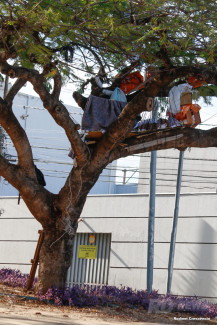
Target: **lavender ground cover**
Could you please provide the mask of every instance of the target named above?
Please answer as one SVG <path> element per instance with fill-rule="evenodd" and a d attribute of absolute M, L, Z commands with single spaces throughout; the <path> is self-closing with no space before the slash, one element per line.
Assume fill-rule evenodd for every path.
<path fill-rule="evenodd" d="M 200 316 L 213 318 L 217 316 L 217 305 L 204 300 L 202 300 L 197 297 L 181 297 L 170 295 L 161 295 L 156 291 L 154 291 L 150 294 L 143 290 L 132 290 L 131 288 L 125 287 L 118 288 L 113 286 L 93 287 L 84 286 L 84 287 L 75 286 L 71 288 L 60 289 L 56 288 L 50 288 L 46 294 L 37 293 L 38 299 L 44 301 L 60 306 L 63 305 L 83 307 L 92 306 L 119 306 L 133 308 L 143 307 L 151 313 L 170 312 L 188 312 Z M 3 284 L 14 287 L 19 287 L 26 288 L 28 278 L 28 274 L 22 274 L 19 270 L 5 269 L 0 269 L 0 283 Z"/>

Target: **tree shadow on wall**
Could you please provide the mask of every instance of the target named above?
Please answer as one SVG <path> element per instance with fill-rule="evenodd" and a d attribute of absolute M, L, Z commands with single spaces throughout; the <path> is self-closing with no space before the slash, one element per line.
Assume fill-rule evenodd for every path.
<path fill-rule="evenodd" d="M 203 220 L 200 220 L 200 234 L 198 244 L 194 244 L 194 249 L 189 256 L 191 256 L 191 261 L 188 261 L 192 271 L 186 271 L 181 275 L 182 281 L 185 285 L 185 289 L 186 295 L 193 295 L 205 297 L 216 297 L 217 287 L 217 273 L 216 260 L 217 238 L 217 231 L 207 222 Z"/>

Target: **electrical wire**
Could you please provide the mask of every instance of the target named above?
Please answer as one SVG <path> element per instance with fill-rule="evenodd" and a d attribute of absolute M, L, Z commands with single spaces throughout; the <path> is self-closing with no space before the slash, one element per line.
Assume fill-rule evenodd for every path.
<path fill-rule="evenodd" d="M 207 186 L 199 187 L 193 186 L 193 187 L 189 185 L 182 185 L 183 188 L 188 188 L 202 190 L 208 189 L 210 190 L 214 190 L 217 188 L 213 187 L 209 187 Z M 124 185 L 137 186 L 148 186 L 150 185 L 149 182 L 145 183 L 139 183 L 139 185 L 136 181 L 136 183 L 126 184 Z M 46 174 L 43 176 L 56 178 L 65 179 L 65 177 L 61 176 L 54 176 Z M 99 179 L 98 182 L 103 183 L 110 183 L 114 184 L 115 183 L 113 181 L 105 180 L 103 180 Z M 163 184 L 164 185 L 156 183 L 156 187 L 169 187 L 171 190 L 171 185 Z M 116 182 L 115 184 L 118 185 L 123 185 L 123 182 Z M 175 187 L 177 185 L 174 185 L 174 189 Z"/>
<path fill-rule="evenodd" d="M 133 172 L 138 172 L 141 174 L 149 174 L 149 171 L 145 169 L 141 168 L 137 168 L 129 166 L 123 166 L 119 165 L 115 166 L 109 165 L 104 169 L 109 170 L 121 171 L 125 170 Z M 196 175 L 192 175 L 192 172 L 200 172 L 210 173 L 217 172 L 217 170 L 210 170 L 194 169 L 188 169 L 184 171 L 187 172 L 191 172 L 191 174 L 187 174 L 183 172 L 183 177 L 195 177 L 199 178 L 216 179 L 217 177 L 213 176 L 208 176 L 210 175 L 204 176 Z M 43 163 L 59 164 L 64 165 L 73 165 L 73 161 L 72 163 L 67 163 L 62 161 L 52 160 L 48 160 L 36 158 L 35 161 Z M 157 175 L 165 175 L 165 177 L 172 176 L 176 176 L 176 174 L 174 173 L 170 173 L 164 169 L 162 168 L 157 168 Z M 70 149 L 61 148 L 57 148 L 42 146 L 44 147 L 38 146 L 33 146 L 32 147 L 45 149 L 58 150 L 63 151 L 67 151 Z M 202 160 L 207 161 L 209 162 L 210 160 L 202 158 L 200 161 Z M 172 170 L 176 173 L 177 169 L 171 169 L 170 167 L 170 171 Z M 174 157 L 166 157 L 169 158 L 174 159 Z M 164 171 L 163 174 L 159 171 Z M 213 161 L 217 161 L 217 160 L 213 159 Z M 12 157 L 16 157 L 15 155 Z M 193 160 L 191 159 L 189 158 L 189 160 Z M 161 158 L 163 157 L 158 157 Z"/>
<path fill-rule="evenodd" d="M 140 175 L 147 174 L 149 175 L 149 171 L 142 172 L 138 169 L 135 169 L 133 170 L 129 168 L 129 169 L 122 170 L 118 165 L 115 169 L 107 167 L 103 170 L 112 171 L 120 172 L 125 171 L 128 173 L 136 173 Z M 212 179 L 216 179 L 217 181 L 217 176 L 207 176 L 197 175 L 187 174 L 183 173 L 182 176 L 185 177 L 195 178 L 202 179 L 208 179 L 206 180 Z M 55 170 L 51 169 L 41 168 L 42 171 L 46 171 L 56 173 L 64 173 L 68 175 L 68 171 L 60 170 Z M 174 179 L 169 179 L 172 181 L 176 181 L 177 174 L 166 173 L 156 172 L 157 177 L 158 175 L 162 176 L 162 175 L 166 177 L 170 176 L 174 176 L 176 178 Z M 136 177 L 131 177 L 134 179 L 138 179 L 140 180 L 145 179 L 149 179 L 149 177 L 138 176 Z M 111 175 L 101 175 L 104 177 L 111 177 L 109 178 L 118 177 L 123 177 L 120 175 L 113 175 L 109 174 Z M 203 172 L 201 169 L 200 172 Z"/>
<path fill-rule="evenodd" d="M 123 182 L 117 180 L 123 178 L 118 172 L 123 172 L 125 169 L 127 173 L 128 182 L 130 178 L 130 185 L 149 186 L 149 176 L 144 178 L 144 175 L 149 174 L 149 171 L 143 168 L 137 168 L 131 166 L 121 165 L 115 166 L 110 165 L 104 169 L 110 172 L 115 171 L 116 175 L 101 175 L 99 181 L 99 182 L 120 184 L 123 185 Z M 182 188 L 188 188 L 202 190 L 215 190 L 215 186 L 217 177 L 208 175 L 193 175 L 188 173 L 196 172 L 205 173 L 217 172 L 216 170 L 189 169 L 185 170 L 187 171 L 183 171 L 183 177 L 189 177 L 195 179 L 183 179 L 182 184 Z M 162 168 L 157 169 L 157 182 L 162 182 L 165 184 L 158 184 L 155 186 L 174 187 L 175 189 L 176 183 L 176 173 L 171 173 L 171 169 L 172 170 L 176 172 L 177 168 L 172 169 L 170 167 L 170 172 L 166 171 Z M 73 165 L 73 162 L 69 162 L 58 160 L 53 160 L 49 159 L 51 157 L 45 155 L 40 152 L 40 158 L 36 158 L 34 161 L 41 164 L 50 164 L 70 166 L 70 169 Z M 68 171 L 56 170 L 45 169 L 41 168 L 41 170 L 54 174 L 45 174 L 46 177 L 67 179 L 66 178 L 68 175 Z M 32 145 L 33 149 L 45 150 L 64 151 L 64 152 L 69 150 L 69 148 L 63 147 L 53 147 L 42 145 Z M 199 158 L 194 158 L 185 157 L 185 161 L 191 162 L 193 159 L 197 164 L 197 161 L 205 163 L 212 161 L 216 163 L 217 159 Z M 178 157 L 164 156 L 159 156 L 158 160 L 162 161 L 164 159 L 171 160 L 172 165 L 177 166 Z M 150 159 L 150 154 L 145 154 L 147 155 L 142 155 L 143 159 L 146 158 Z M 206 186 L 197 186 L 200 184 L 206 184 L 208 183 L 214 187 Z M 10 147 L 14 147 L 9 138 L 7 143 Z M 39 137 L 37 138 L 44 141 L 44 137 Z M 131 157 L 125 159 L 125 161 L 130 161 Z M 134 157 L 141 157 L 137 153 Z M 174 177 L 174 179 L 169 179 L 170 176 Z M 35 129 L 39 132 L 42 131 L 39 129 Z M 109 177 L 109 181 L 104 179 Z M 11 155 L 12 158 L 17 156 Z M 57 174 L 63 174 L 65 175 L 56 175 Z M 166 178 L 162 178 L 163 175 Z M 144 181 L 148 181 L 145 184 Z M 132 172 L 134 174 L 132 177 Z M 48 159 L 45 159 L 46 156 Z"/>
<path fill-rule="evenodd" d="M 202 124 L 206 122 L 217 115 L 217 113 L 213 115 L 200 123 L 200 124 L 204 125 Z"/>

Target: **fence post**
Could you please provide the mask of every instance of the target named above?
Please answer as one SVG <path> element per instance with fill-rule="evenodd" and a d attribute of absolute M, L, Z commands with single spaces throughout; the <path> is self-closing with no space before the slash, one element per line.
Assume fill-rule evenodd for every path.
<path fill-rule="evenodd" d="M 148 241 L 147 262 L 147 289 L 148 293 L 152 293 L 153 275 L 154 253 L 154 236 L 155 214 L 155 205 L 156 183 L 156 166 L 157 154 L 156 150 L 151 152 L 150 173 L 150 188 L 149 209 L 148 231 Z M 155 123 L 157 119 L 158 109 L 158 102 L 156 98 L 155 100 L 152 119 Z"/>
<path fill-rule="evenodd" d="M 176 196 L 175 207 L 174 211 L 173 226 L 171 234 L 170 251 L 169 255 L 168 272 L 167 290 L 167 294 L 171 294 L 171 288 L 173 269 L 174 260 L 175 248 L 176 238 L 178 219 L 179 205 L 181 186 L 182 173 L 183 165 L 184 151 L 180 151 L 179 160 L 178 173 L 177 177 Z"/>

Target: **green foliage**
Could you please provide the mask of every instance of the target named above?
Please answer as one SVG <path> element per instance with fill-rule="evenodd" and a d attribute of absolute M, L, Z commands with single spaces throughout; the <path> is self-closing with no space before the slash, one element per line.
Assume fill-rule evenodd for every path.
<path fill-rule="evenodd" d="M 15 63 L 32 69 L 36 64 L 42 66 L 57 59 L 63 75 L 74 80 L 80 70 L 86 72 L 89 77 L 97 71 L 101 65 L 111 75 L 137 58 L 141 59 L 145 65 L 164 66 L 164 59 L 158 55 L 164 49 L 165 55 L 173 65 L 194 64 L 202 63 L 216 65 L 217 50 L 216 39 L 216 29 L 217 23 L 216 12 L 217 6 L 215 1 L 195 0 L 170 1 L 160 0 L 136 0 L 132 1 L 126 0 L 59 0 L 55 1 L 47 0 L 20 0 L 6 1 L 0 0 L 2 34 L 0 42 L 0 53 L 13 49 L 18 53 Z"/>
<path fill-rule="evenodd" d="M 193 99 L 197 101 L 201 96 L 206 104 L 211 104 L 211 100 L 213 96 L 217 97 L 217 86 L 213 85 L 208 85 L 206 86 L 200 87 L 193 92 Z"/>

